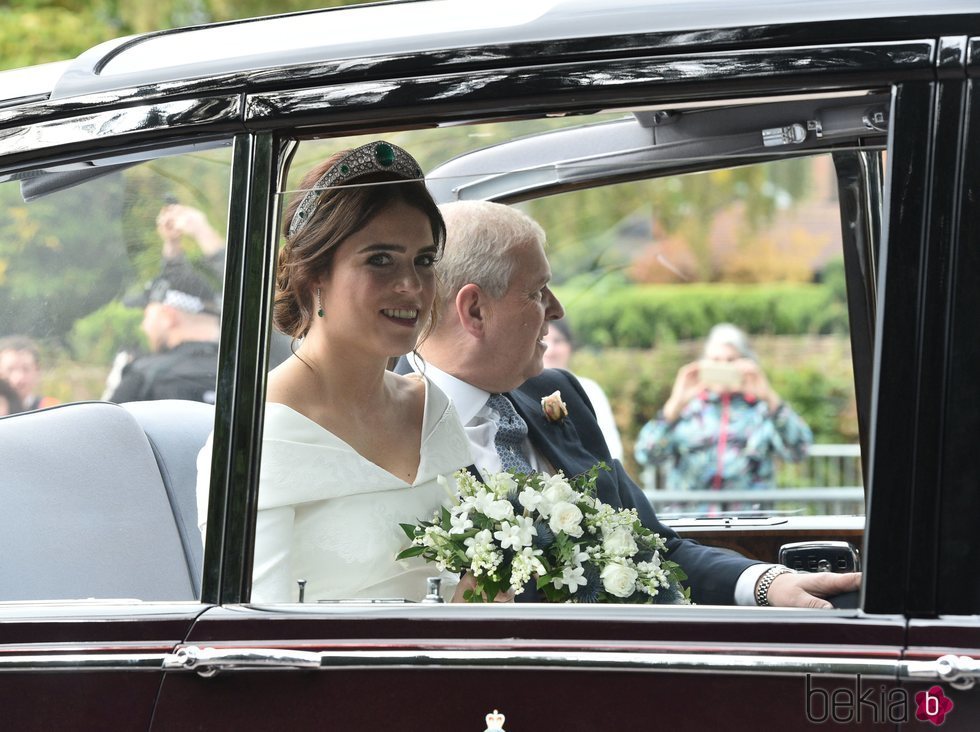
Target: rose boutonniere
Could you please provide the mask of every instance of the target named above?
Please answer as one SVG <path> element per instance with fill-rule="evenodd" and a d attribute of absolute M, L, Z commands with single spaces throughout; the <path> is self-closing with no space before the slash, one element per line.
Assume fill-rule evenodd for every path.
<path fill-rule="evenodd" d="M 541 407 L 547 419 L 552 422 L 561 422 L 568 414 L 567 407 L 561 397 L 560 390 L 557 390 L 549 395 L 541 398 Z"/>

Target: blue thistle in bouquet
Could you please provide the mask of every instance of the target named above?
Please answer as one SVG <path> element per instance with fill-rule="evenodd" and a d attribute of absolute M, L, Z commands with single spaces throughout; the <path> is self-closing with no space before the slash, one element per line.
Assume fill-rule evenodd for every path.
<path fill-rule="evenodd" d="M 596 480 L 599 470 L 609 468 L 601 463 L 585 473 L 570 479 L 559 473 L 555 475 L 506 472 L 490 474 L 484 483 L 466 471 L 455 472 L 454 505 L 437 512 L 431 520 L 401 525 L 412 544 L 398 555 L 398 559 L 419 555 L 442 570 L 471 573 L 476 580 L 476 588 L 464 596 L 472 602 L 492 601 L 497 595 L 510 590 L 519 594 L 532 581 L 549 602 L 690 603 L 688 590 L 681 585 L 686 576 L 677 564 L 664 558 L 666 547 L 661 537 L 641 525 L 635 509 L 617 509 L 596 499 Z M 451 481 L 443 479 L 449 490 Z"/>

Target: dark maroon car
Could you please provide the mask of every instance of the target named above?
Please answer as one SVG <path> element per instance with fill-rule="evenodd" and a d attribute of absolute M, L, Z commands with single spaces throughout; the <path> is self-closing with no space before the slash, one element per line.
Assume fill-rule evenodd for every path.
<path fill-rule="evenodd" d="M 980 7 L 967 0 L 844 3 L 530 0 L 482 5 L 456 0 L 367 4 L 111 40 L 71 61 L 0 73 L 0 335 L 23 333 L 44 345 L 42 368 L 66 386 L 59 406 L 0 418 L 0 727 L 7 729 L 206 729 L 459 730 L 808 729 L 812 724 L 863 729 L 975 729 L 980 716 L 974 683 L 980 671 L 980 405 L 980 96 Z M 789 304 L 829 291 L 808 272 L 838 273 L 837 294 L 773 366 L 789 379 L 801 353 L 822 363 L 811 410 L 852 424 L 850 444 L 814 444 L 810 459 L 852 466 L 834 478 L 814 471 L 765 495 L 693 496 L 632 461 L 633 434 L 623 434 L 627 466 L 664 519 L 681 534 L 756 558 L 812 571 L 863 570 L 860 596 L 828 610 L 696 605 L 478 604 L 349 601 L 252 604 L 250 596 L 266 374 L 288 346 L 271 328 L 270 307 L 281 211 L 302 174 L 326 155 L 381 136 L 416 153 L 437 200 L 486 199 L 523 207 L 549 231 L 551 263 L 570 318 L 591 322 L 592 357 L 613 384 L 635 384 L 630 348 L 649 323 L 633 311 L 604 330 L 600 316 L 638 266 L 655 282 L 722 265 L 779 293 L 755 331 L 786 336 Z M 161 264 L 156 215 L 174 200 L 204 213 L 222 246 L 188 246 L 188 257 L 211 271 L 223 302 L 213 404 L 178 400 L 111 403 L 102 398 L 138 343 L 140 312 L 126 300 Z M 730 243 L 687 260 L 670 243 L 681 235 Z M 211 434 L 210 496 L 198 508 L 197 457 Z M 723 214 L 710 229 L 684 212 L 694 196 Z M 747 230 L 767 254 L 737 259 Z M 692 309 L 690 338 L 715 315 Z M 779 285 L 793 266 L 808 274 Z"/>

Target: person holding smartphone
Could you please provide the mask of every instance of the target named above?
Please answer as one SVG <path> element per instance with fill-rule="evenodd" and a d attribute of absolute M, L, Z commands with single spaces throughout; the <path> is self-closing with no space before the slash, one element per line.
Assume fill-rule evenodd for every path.
<path fill-rule="evenodd" d="M 813 437 L 809 426 L 775 392 L 758 362 L 745 333 L 733 324 L 722 323 L 713 327 L 705 343 L 701 359 L 683 366 L 678 372 L 670 396 L 659 413 L 642 428 L 635 444 L 635 457 L 643 467 L 669 463 L 668 488 L 712 491 L 775 487 L 774 460 L 799 461 L 805 458 Z"/>

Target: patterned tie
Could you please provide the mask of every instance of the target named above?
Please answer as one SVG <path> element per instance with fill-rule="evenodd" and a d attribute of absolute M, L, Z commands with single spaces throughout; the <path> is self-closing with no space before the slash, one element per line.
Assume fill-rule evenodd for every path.
<path fill-rule="evenodd" d="M 528 432 L 527 424 L 514 408 L 509 399 L 500 394 L 492 394 L 487 404 L 498 413 L 497 430 L 494 441 L 496 450 L 500 458 L 504 470 L 513 470 L 520 473 L 530 474 L 534 471 L 523 452 L 522 447 Z"/>

